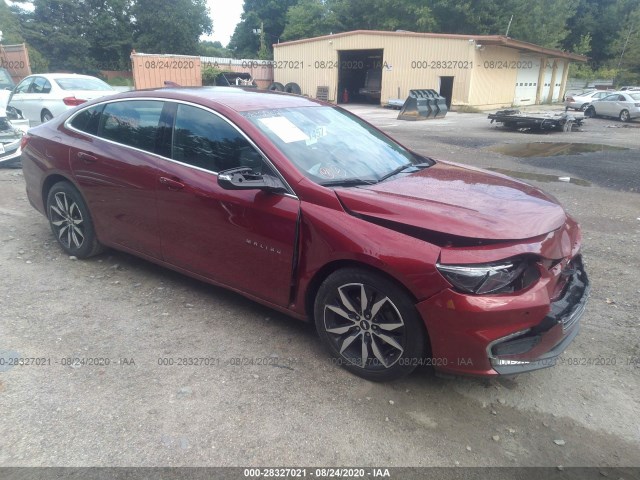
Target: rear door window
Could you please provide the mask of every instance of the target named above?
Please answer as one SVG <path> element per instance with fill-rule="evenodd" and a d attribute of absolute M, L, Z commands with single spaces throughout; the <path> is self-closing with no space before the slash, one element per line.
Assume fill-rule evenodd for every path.
<path fill-rule="evenodd" d="M 132 100 L 106 104 L 101 114 L 99 136 L 106 139 L 142 150 L 155 153 L 159 129 L 159 124 L 164 102 L 152 100 Z"/>

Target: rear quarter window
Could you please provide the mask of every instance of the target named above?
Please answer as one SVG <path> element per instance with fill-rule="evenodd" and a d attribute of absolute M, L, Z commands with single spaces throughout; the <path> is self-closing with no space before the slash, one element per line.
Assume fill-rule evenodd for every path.
<path fill-rule="evenodd" d="M 71 124 L 72 127 L 87 134 L 97 135 L 99 127 L 102 111 L 105 105 L 98 105 L 84 110 L 78 114 L 72 119 Z"/>

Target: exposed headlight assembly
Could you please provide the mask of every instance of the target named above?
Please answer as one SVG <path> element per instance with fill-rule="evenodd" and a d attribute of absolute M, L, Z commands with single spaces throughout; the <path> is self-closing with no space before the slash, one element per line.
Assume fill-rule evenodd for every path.
<path fill-rule="evenodd" d="M 511 259 L 511 260 L 488 264 L 452 265 L 437 264 L 438 271 L 457 289 L 463 292 L 472 294 L 509 293 L 517 291 L 527 287 L 539 277 L 539 272 L 534 262 L 529 259 Z"/>

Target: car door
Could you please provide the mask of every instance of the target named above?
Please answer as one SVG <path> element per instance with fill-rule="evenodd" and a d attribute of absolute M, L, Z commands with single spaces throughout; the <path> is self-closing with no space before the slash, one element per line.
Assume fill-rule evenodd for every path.
<path fill-rule="evenodd" d="M 286 306 L 289 302 L 299 211 L 299 201 L 294 195 L 268 192 L 260 190 L 225 190 L 218 185 L 216 172 L 238 166 L 249 166 L 255 170 L 276 174 L 266 160 L 242 132 L 224 118 L 209 110 L 186 104 L 175 104 L 175 111 L 172 138 L 165 138 L 171 159 L 163 163 L 157 179 L 157 197 L 162 248 L 165 261 L 219 283 L 229 286 L 279 305 Z"/>
<path fill-rule="evenodd" d="M 20 82 L 16 87 L 10 97 L 8 104 L 22 111 L 24 117 L 31 120 L 31 117 L 28 113 L 29 104 L 28 100 L 30 95 L 28 92 L 31 85 L 35 77 L 27 77 Z"/>
<path fill-rule="evenodd" d="M 615 109 L 616 111 L 616 103 L 618 100 L 618 94 L 608 94 L 601 99 L 597 102 L 595 102 L 596 113 L 599 115 L 612 116 L 616 116 Z"/>
<path fill-rule="evenodd" d="M 158 230 L 155 196 L 159 157 L 155 153 L 160 133 L 160 122 L 164 101 L 140 99 L 113 102 L 88 108 L 72 118 L 70 126 L 76 135 L 71 135 L 70 162 L 73 174 L 87 202 L 100 238 L 134 252 L 154 258 L 161 258 L 160 240 Z"/>

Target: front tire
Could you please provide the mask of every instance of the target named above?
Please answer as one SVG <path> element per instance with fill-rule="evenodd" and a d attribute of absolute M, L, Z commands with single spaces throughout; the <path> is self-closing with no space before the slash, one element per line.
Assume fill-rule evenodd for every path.
<path fill-rule="evenodd" d="M 50 190 L 47 197 L 47 214 L 52 232 L 63 249 L 67 254 L 79 258 L 88 258 L 103 251 L 102 245 L 98 242 L 90 213 L 80 193 L 69 182 L 57 182 Z"/>
<path fill-rule="evenodd" d="M 630 115 L 628 110 L 625 109 L 621 111 L 619 115 L 619 120 L 623 122 L 629 122 L 630 120 Z"/>
<path fill-rule="evenodd" d="M 584 112 L 584 116 L 588 118 L 595 118 L 596 116 L 595 108 L 593 106 L 589 106 Z"/>
<path fill-rule="evenodd" d="M 426 330 L 411 298 L 402 288 L 382 275 L 361 269 L 349 268 L 334 272 L 322 284 L 317 294 L 314 309 L 315 322 L 321 340 L 332 356 L 332 360 L 357 376 L 374 381 L 388 381 L 400 379 L 412 372 L 424 357 L 427 340 Z"/>

